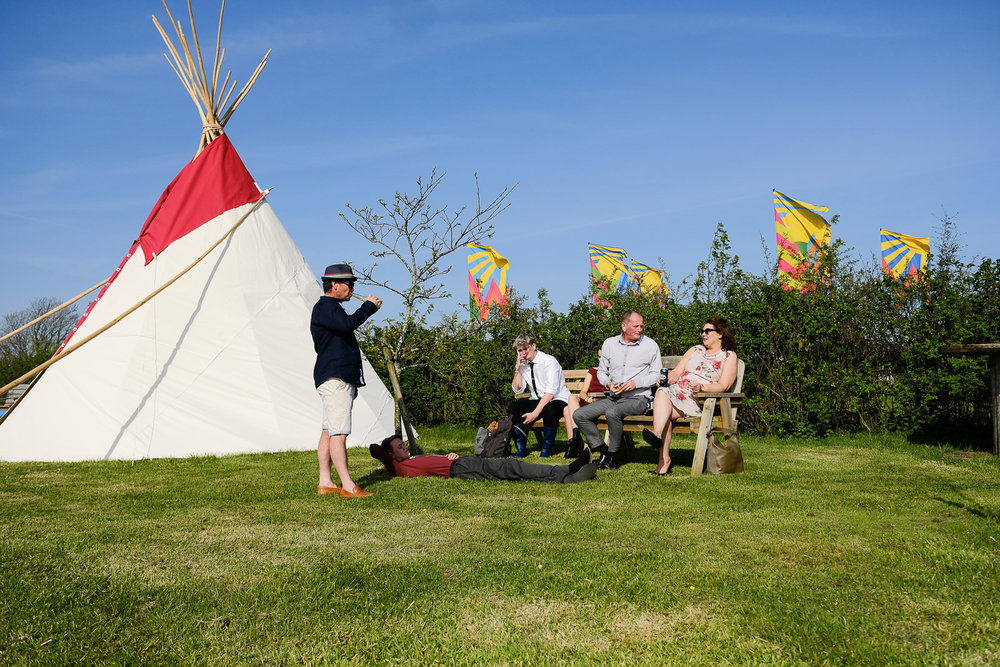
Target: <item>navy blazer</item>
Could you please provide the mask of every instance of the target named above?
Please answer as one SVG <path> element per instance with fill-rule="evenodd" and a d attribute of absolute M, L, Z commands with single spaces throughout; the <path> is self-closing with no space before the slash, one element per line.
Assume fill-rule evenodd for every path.
<path fill-rule="evenodd" d="M 366 301 L 352 314 L 347 314 L 340 300 L 324 295 L 319 300 L 313 308 L 310 327 L 317 358 L 314 368 L 314 380 L 317 388 L 331 378 L 337 378 L 356 386 L 364 386 L 361 352 L 354 331 L 379 309 L 373 302 Z"/>

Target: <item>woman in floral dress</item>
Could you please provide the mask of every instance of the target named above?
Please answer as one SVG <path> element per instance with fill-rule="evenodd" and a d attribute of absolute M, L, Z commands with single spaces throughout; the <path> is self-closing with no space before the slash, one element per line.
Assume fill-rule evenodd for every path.
<path fill-rule="evenodd" d="M 693 394 L 700 392 L 724 392 L 731 387 L 737 376 L 737 357 L 735 353 L 735 336 L 724 318 L 714 317 L 709 319 L 700 331 L 702 343 L 689 349 L 675 368 L 668 373 L 668 386 L 662 386 L 656 391 L 653 402 L 653 430 L 644 434 L 646 440 L 661 450 L 658 466 L 652 474 L 665 475 L 670 471 L 671 461 L 669 451 L 674 421 L 683 416 L 697 416 L 702 411 Z M 662 443 L 659 436 L 663 432 L 666 427 Z"/>

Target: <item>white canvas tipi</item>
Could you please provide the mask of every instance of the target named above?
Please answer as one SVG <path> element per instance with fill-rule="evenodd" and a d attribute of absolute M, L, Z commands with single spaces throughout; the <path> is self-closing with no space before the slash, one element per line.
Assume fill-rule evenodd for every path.
<path fill-rule="evenodd" d="M 216 106 L 212 100 L 202 149 L 165 190 L 128 253 L 63 345 L 70 353 L 48 368 L 0 423 L 0 461 L 66 461 L 100 459 L 133 459 L 314 449 L 321 429 L 321 404 L 311 377 L 315 357 L 309 326 L 312 307 L 322 293 L 318 281 L 262 194 L 216 120 Z M 364 445 L 393 431 L 394 403 L 384 384 L 365 359 L 365 383 L 355 403 L 349 446 Z M 116 319 L 168 282 L 164 290 L 78 349 L 72 347 Z M 194 263 L 193 267 L 174 282 L 169 282 Z M 221 238 L 222 242 L 198 261 Z"/>
<path fill-rule="evenodd" d="M 126 459 L 313 449 L 321 426 L 321 406 L 312 381 L 314 354 L 308 326 L 312 307 L 322 292 L 316 278 L 269 205 L 263 201 L 225 241 L 163 292 L 79 349 L 48 368 L 0 424 L 0 460 L 50 460 Z M 130 251 L 66 343 L 69 347 L 116 318 L 185 268 L 222 237 L 262 196 L 225 134 L 209 144 L 177 177 L 158 202 Z M 390 395 L 366 359 L 364 371 L 367 385 L 359 391 L 349 445 L 364 445 L 393 431 L 394 406 Z"/>

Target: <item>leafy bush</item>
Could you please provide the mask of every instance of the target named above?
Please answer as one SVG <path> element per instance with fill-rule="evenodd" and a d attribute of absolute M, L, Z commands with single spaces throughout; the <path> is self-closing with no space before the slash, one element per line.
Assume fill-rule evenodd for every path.
<path fill-rule="evenodd" d="M 819 437 L 835 432 L 902 431 L 928 441 L 987 437 L 992 420 L 987 358 L 944 354 L 944 345 L 1000 341 L 1000 262 L 988 258 L 977 265 L 950 261 L 902 282 L 885 275 L 879 266 L 861 266 L 835 241 L 823 255 L 816 283 L 803 293 L 783 289 L 775 272 L 754 276 L 739 269 L 738 259 L 728 255 L 728 241 L 721 223 L 710 256 L 689 303 L 648 295 L 600 293 L 598 301 L 587 293 L 562 313 L 553 311 L 544 291 L 539 292 L 537 306 L 530 306 L 522 294 L 511 293 L 508 318 L 493 317 L 485 323 L 467 321 L 457 314 L 417 333 L 427 342 L 427 360 L 402 372 L 402 387 L 411 416 L 419 423 L 451 422 L 483 425 L 506 411 L 514 362 L 511 342 L 518 333 L 531 332 L 539 339 L 540 348 L 556 356 L 565 368 L 584 368 L 596 363 L 596 350 L 605 338 L 618 334 L 622 313 L 632 309 L 644 314 L 646 334 L 658 342 L 663 354 L 679 354 L 700 341 L 696 332 L 710 315 L 725 316 L 737 332 L 738 355 L 746 361 L 745 400 L 740 413 L 741 429 L 751 433 Z M 380 329 L 372 326 L 363 336 L 368 358 L 385 366 L 377 344 Z"/>

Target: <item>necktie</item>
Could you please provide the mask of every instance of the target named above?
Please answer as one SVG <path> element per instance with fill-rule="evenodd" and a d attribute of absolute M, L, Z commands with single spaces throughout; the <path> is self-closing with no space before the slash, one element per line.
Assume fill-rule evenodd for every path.
<path fill-rule="evenodd" d="M 533 360 L 528 362 L 531 380 L 531 384 L 534 394 L 536 398 L 540 398 L 535 382 L 535 378 L 533 368 L 534 364 Z"/>

